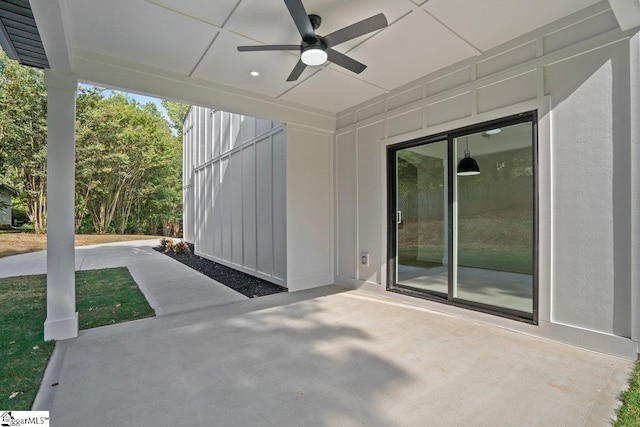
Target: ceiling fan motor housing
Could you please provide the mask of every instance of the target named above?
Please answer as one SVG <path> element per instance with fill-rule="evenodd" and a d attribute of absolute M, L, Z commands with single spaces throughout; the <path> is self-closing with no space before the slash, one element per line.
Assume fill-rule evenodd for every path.
<path fill-rule="evenodd" d="M 316 36 L 315 40 L 302 40 L 300 47 L 300 51 L 303 52 L 309 49 L 319 49 L 326 50 L 328 47 L 326 40 L 320 36 Z"/>
<path fill-rule="evenodd" d="M 312 26 L 314 30 L 316 30 L 320 27 L 322 20 L 320 16 L 315 14 L 309 14 L 308 16 Z"/>

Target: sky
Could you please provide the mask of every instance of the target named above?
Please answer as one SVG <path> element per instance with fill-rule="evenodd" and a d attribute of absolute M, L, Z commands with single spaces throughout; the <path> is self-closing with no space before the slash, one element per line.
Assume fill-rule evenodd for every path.
<path fill-rule="evenodd" d="M 156 98 L 118 90 L 113 90 L 105 89 L 105 95 L 109 97 L 111 93 L 121 93 L 128 97 L 133 98 L 137 102 L 141 104 L 151 103 L 155 104 L 160 112 L 167 118 L 166 110 L 164 108 L 161 104 L 161 99 Z M 82 83 L 78 86 L 89 88 L 94 86 Z"/>

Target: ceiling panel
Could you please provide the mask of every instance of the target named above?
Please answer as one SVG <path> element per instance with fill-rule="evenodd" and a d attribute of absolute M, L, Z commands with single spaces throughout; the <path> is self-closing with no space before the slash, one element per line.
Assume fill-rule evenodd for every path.
<path fill-rule="evenodd" d="M 215 46 L 205 57 L 194 73 L 194 77 L 275 97 L 293 87 L 297 83 L 285 82 L 298 60 L 298 54 L 274 51 L 262 52 L 237 52 L 236 46 L 252 44 L 252 41 L 233 33 L 224 33 L 215 41 Z M 300 81 L 310 75 L 312 70 L 308 69 L 302 74 Z M 256 71 L 261 74 L 256 77 L 250 75 L 250 71 Z"/>
<path fill-rule="evenodd" d="M 291 17 L 282 0 L 244 0 L 227 27 L 230 30 L 266 44 L 300 44 L 300 36 Z M 316 34 L 323 36 L 379 13 L 384 13 L 389 22 L 393 22 L 410 11 L 412 7 L 410 1 L 366 0 L 334 1 L 320 0 L 308 0 L 303 3 L 308 14 L 316 14 L 322 17 L 322 23 Z M 366 39 L 368 34 L 352 41 L 341 44 L 338 49 L 343 52 Z"/>
<path fill-rule="evenodd" d="M 358 104 L 385 92 L 374 86 L 340 72 L 334 70 L 330 68 L 324 68 L 308 79 L 304 81 L 281 97 L 281 99 L 299 103 L 328 111 L 337 112 Z"/>
<path fill-rule="evenodd" d="M 322 16 L 322 25 L 317 31 L 318 34 L 324 36 L 333 32 L 380 13 L 384 14 L 388 22 L 392 23 L 411 11 L 413 7 L 408 0 L 398 0 L 394 1 L 384 0 L 352 0 L 346 1 L 306 0 L 304 3 L 308 13 L 314 13 Z M 336 47 L 338 51 L 345 52 L 377 33 L 374 32 L 341 44 Z"/>
<path fill-rule="evenodd" d="M 208 0 L 145 0 L 151 3 L 166 7 L 171 10 L 177 11 L 186 15 L 200 19 L 220 27 L 226 22 L 241 0 L 218 0 L 214 1 Z"/>
<path fill-rule="evenodd" d="M 600 0 L 503 0 L 430 0 L 423 6 L 426 10 L 452 30 L 481 50 L 485 51 L 496 46 L 600 1 Z"/>
<path fill-rule="evenodd" d="M 243 0 L 237 11 L 226 26 L 227 29 L 247 37 L 259 43 L 268 44 L 298 44 L 300 41 L 300 37 L 293 21 L 283 1 L 281 0 Z"/>
<path fill-rule="evenodd" d="M 367 69 L 358 76 L 333 64 L 307 69 L 297 82 L 285 82 L 299 57 L 299 52 L 237 52 L 237 46 L 259 44 L 299 44 L 300 36 L 283 0 L 59 0 L 69 10 L 70 24 L 64 31 L 71 38 L 69 46 L 82 50 L 74 53 L 79 57 L 90 52 L 164 70 L 242 90 L 245 97 L 248 92 L 303 104 L 335 113 L 487 50 L 593 4 L 598 0 L 302 0 L 307 12 L 321 15 L 323 22 L 317 34 L 325 35 L 379 13 L 384 13 L 390 23 L 389 27 L 336 46 L 337 50 L 367 65 Z M 250 77 L 250 71 L 259 71 L 260 77 Z"/>
<path fill-rule="evenodd" d="M 356 48 L 348 54 L 355 59 L 364 63 L 369 66 L 360 76 L 365 80 L 389 90 L 409 82 L 447 66 L 480 53 L 454 34 L 428 14 L 418 10 L 408 15 L 401 20 Z"/>
<path fill-rule="evenodd" d="M 203 54 L 218 31 L 214 26 L 184 16 L 144 1 L 114 0 L 107 1 L 89 0 L 70 0 L 75 47 L 105 55 L 185 74 L 189 73 Z"/>

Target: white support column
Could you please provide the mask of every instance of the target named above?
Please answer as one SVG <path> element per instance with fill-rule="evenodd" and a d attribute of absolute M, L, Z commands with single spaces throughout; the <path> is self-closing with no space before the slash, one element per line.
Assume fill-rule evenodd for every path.
<path fill-rule="evenodd" d="M 75 175 L 75 115 L 77 84 L 77 79 L 75 75 L 45 69 L 45 81 L 48 93 L 47 122 L 48 129 L 47 140 L 47 316 L 44 326 L 44 340 L 57 340 L 78 337 L 78 317 L 75 308 L 75 265 L 74 242 L 74 197 Z"/>

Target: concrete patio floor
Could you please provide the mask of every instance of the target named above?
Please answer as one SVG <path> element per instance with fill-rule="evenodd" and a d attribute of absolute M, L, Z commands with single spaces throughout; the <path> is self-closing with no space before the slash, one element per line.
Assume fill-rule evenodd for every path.
<path fill-rule="evenodd" d="M 502 425 L 563 426 L 608 425 L 614 416 L 619 396 L 632 372 L 632 362 L 453 317 L 334 286 L 294 293 L 280 294 L 192 311 L 83 331 L 77 339 L 58 342 L 33 409 L 51 411 L 52 426 L 163 425 L 230 426 L 357 426 Z"/>
<path fill-rule="evenodd" d="M 375 425 L 388 426 L 499 425 L 574 426 L 609 425 L 619 404 L 618 398 L 632 372 L 633 362 L 533 337 L 334 286 L 288 294 L 278 294 L 250 300 L 174 260 L 153 250 L 157 240 L 108 244 L 76 248 L 76 270 L 127 266 L 159 317 L 82 331 L 79 338 L 58 342 L 32 409 L 51 411 L 51 426 L 164 425 L 229 426 L 328 426 Z M 46 272 L 46 252 L 0 258 L 0 277 Z"/>

